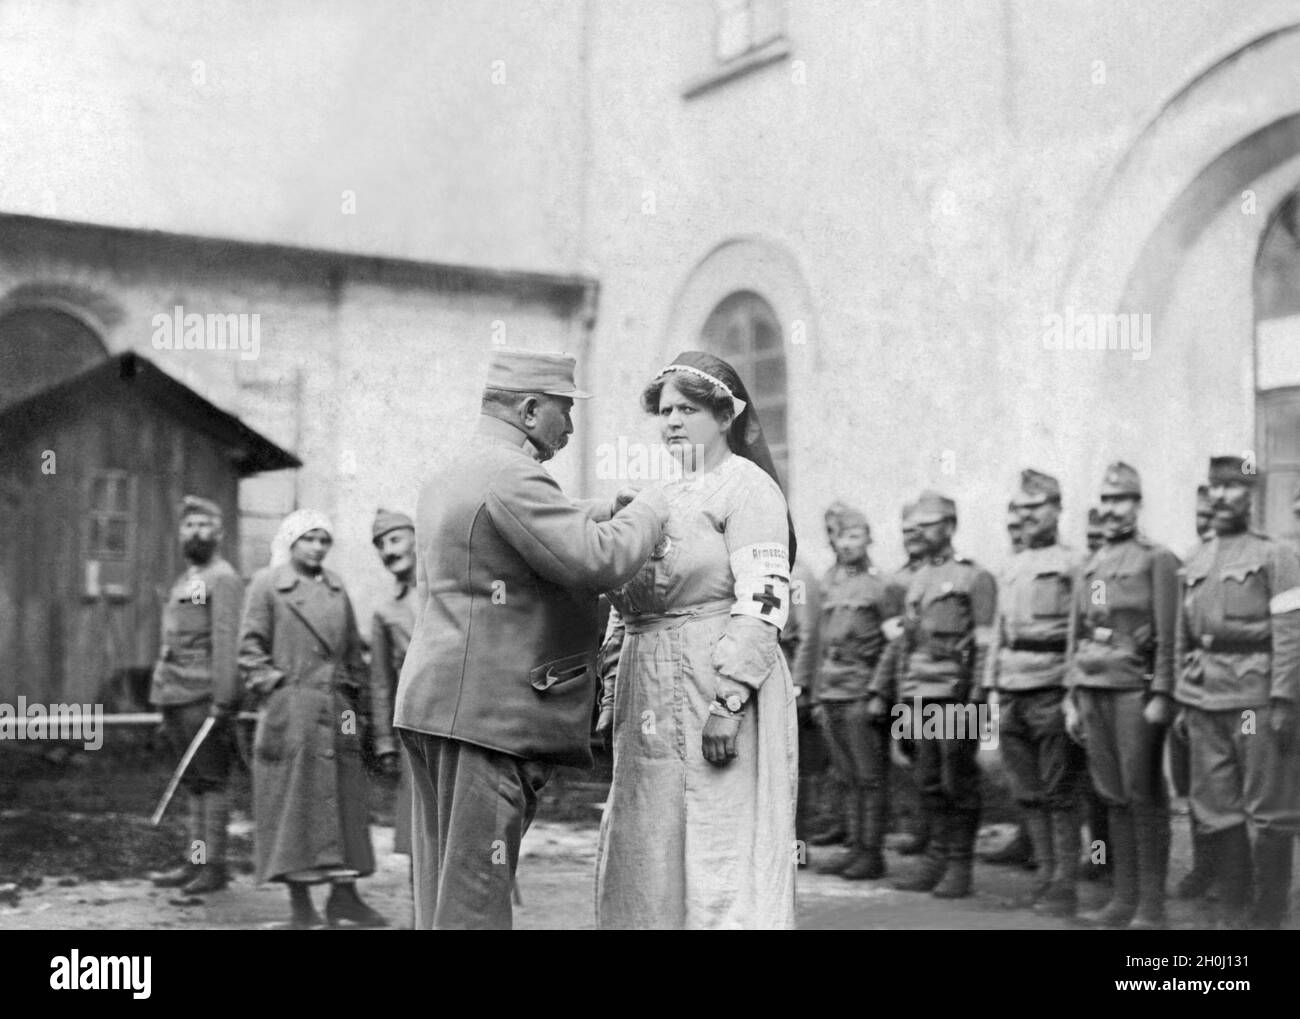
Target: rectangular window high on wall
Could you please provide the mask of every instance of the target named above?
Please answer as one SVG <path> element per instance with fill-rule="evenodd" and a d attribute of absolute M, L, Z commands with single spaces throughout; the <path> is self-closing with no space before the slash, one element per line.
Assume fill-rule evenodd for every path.
<path fill-rule="evenodd" d="M 131 595 L 131 570 L 136 519 L 136 478 L 127 471 L 103 469 L 92 472 L 87 482 L 84 551 L 84 595 L 88 598 L 128 599 Z"/>

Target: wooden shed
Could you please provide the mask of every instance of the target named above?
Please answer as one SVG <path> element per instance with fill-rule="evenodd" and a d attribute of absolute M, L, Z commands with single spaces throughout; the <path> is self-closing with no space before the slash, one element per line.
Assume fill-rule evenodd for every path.
<path fill-rule="evenodd" d="M 97 360 L 92 366 L 0 407 L 0 702 L 13 703 L 17 695 L 49 703 L 105 703 L 106 710 L 130 707 L 158 651 L 161 602 L 183 566 L 176 538 L 178 504 L 185 493 L 199 494 L 218 502 L 224 513 L 223 554 L 238 568 L 238 482 L 249 474 L 302 466 L 299 460 L 137 354 L 125 353 Z M 124 692 L 126 679 L 135 679 L 134 697 Z"/>

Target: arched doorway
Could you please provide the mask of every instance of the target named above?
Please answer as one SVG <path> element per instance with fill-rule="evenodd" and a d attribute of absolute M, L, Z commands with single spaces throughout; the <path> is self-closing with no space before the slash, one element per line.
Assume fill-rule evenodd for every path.
<path fill-rule="evenodd" d="M 765 436 L 781 478 L 788 479 L 787 398 L 786 362 L 781 325 L 772 306 L 759 294 L 746 290 L 730 294 L 716 306 L 703 325 L 700 338 L 702 348 L 729 362 L 743 380 L 759 413 Z"/>
<path fill-rule="evenodd" d="M 0 407 L 15 403 L 89 367 L 108 355 L 105 346 L 94 329 L 72 312 L 45 305 L 16 305 L 0 311 Z"/>

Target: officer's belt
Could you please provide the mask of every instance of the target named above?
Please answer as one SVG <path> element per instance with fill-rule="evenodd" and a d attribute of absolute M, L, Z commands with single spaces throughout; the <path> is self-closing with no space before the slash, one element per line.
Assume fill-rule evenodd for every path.
<path fill-rule="evenodd" d="M 829 648 L 825 653 L 824 658 L 827 662 L 840 665 L 860 665 L 873 667 L 878 663 L 880 655 L 876 652 L 868 656 L 861 656 L 843 651 L 838 648 Z"/>
<path fill-rule="evenodd" d="M 1271 639 L 1255 640 L 1222 638 L 1207 634 L 1202 634 L 1198 641 L 1199 649 L 1208 653 L 1229 655 L 1236 654 L 1246 655 L 1251 654 L 1272 654 L 1272 648 Z"/>
<path fill-rule="evenodd" d="M 182 666 L 209 663 L 212 657 L 211 648 L 175 648 L 168 646 L 163 649 L 162 657 L 164 661 L 174 665 Z"/>
<path fill-rule="evenodd" d="M 1039 638 L 1019 637 L 1009 641 L 1005 646 L 1012 650 L 1038 652 L 1064 653 L 1067 649 L 1067 640 L 1063 637 Z"/>

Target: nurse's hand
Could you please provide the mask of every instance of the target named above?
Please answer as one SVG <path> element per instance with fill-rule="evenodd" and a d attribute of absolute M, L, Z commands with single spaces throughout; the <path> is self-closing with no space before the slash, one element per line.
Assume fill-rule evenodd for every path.
<path fill-rule="evenodd" d="M 742 717 L 726 718 L 711 713 L 706 721 L 703 732 L 703 755 L 708 762 L 718 766 L 726 765 L 737 756 L 737 739 Z"/>

